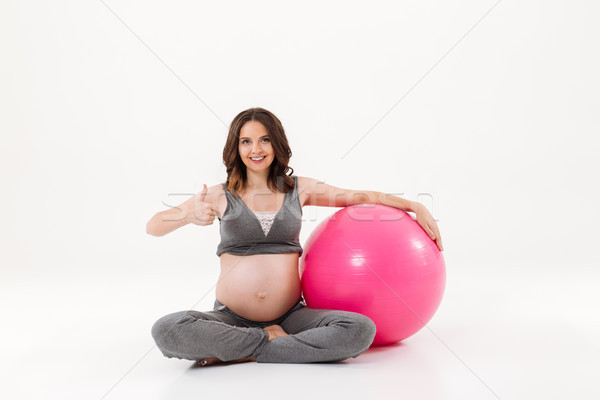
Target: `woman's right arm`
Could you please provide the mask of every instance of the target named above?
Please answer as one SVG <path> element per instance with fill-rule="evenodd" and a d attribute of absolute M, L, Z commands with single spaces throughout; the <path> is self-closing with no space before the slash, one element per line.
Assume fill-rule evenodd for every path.
<path fill-rule="evenodd" d="M 183 205 L 163 211 L 156 214 L 149 220 L 146 226 L 146 231 L 149 235 L 160 237 L 177 229 L 188 224 L 189 222 L 186 217 L 188 214 L 188 210 L 184 208 Z"/>
<path fill-rule="evenodd" d="M 216 215 L 212 209 L 211 198 L 206 198 L 207 192 L 207 188 L 205 184 L 202 192 L 195 195 L 178 206 L 155 214 L 148 222 L 146 226 L 146 232 L 151 235 L 159 237 L 167 234 L 177 229 L 190 223 L 198 225 L 209 225 L 213 223 Z"/>

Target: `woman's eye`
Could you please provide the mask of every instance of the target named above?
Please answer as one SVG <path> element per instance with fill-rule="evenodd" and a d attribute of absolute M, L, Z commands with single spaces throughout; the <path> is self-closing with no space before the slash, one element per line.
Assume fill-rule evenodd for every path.
<path fill-rule="evenodd" d="M 243 144 L 245 144 L 249 142 L 249 140 L 247 139 L 245 139 L 240 142 Z M 261 140 L 265 141 L 270 142 L 270 139 L 268 138 L 264 138 Z"/>

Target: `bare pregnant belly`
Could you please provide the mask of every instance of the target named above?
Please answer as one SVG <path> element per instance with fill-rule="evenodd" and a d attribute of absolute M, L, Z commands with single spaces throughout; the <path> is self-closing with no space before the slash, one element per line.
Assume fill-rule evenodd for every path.
<path fill-rule="evenodd" d="M 234 312 L 244 318 L 255 321 L 271 321 L 281 316 L 297 302 L 301 293 L 298 266 L 299 253 L 273 254 L 266 254 L 239 256 L 224 253 L 220 256 L 221 272 L 216 289 L 216 298 Z"/>

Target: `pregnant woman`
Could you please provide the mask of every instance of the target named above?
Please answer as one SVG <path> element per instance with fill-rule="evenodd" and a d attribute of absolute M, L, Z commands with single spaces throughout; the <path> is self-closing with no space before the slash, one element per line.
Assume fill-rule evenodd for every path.
<path fill-rule="evenodd" d="M 206 188 L 176 208 L 156 213 L 147 224 L 147 233 L 159 237 L 188 224 L 212 225 L 216 216 L 220 222 L 221 241 L 217 249 L 221 267 L 213 311 L 186 310 L 165 315 L 154 323 L 151 333 L 158 347 L 166 357 L 198 361 L 201 366 L 222 362 L 306 363 L 339 361 L 359 355 L 369 348 L 374 338 L 376 329 L 374 323 L 362 314 L 338 310 L 312 309 L 306 306 L 301 294 L 298 262 L 303 250 L 299 241 L 303 206 L 343 207 L 363 203 L 382 204 L 417 213 L 417 221 L 442 250 L 441 239 L 435 220 L 422 204 L 378 192 L 340 189 L 307 177 L 296 176 L 288 163 L 292 154 L 282 124 L 276 116 L 263 108 L 252 108 L 237 115 L 232 122 L 223 152 L 223 160 L 227 170 L 227 182 Z"/>

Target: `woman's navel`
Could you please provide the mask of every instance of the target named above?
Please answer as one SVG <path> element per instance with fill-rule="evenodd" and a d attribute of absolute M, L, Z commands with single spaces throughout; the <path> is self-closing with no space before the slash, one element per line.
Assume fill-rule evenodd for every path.
<path fill-rule="evenodd" d="M 257 294 L 256 295 L 259 300 L 264 300 L 266 298 L 267 294 L 267 292 L 261 291 L 262 292 L 257 292 Z"/>

